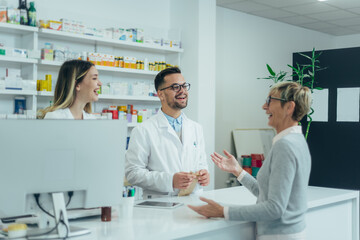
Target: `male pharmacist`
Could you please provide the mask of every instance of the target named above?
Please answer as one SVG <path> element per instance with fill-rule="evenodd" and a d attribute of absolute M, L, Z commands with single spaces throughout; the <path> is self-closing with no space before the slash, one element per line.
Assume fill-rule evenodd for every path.
<path fill-rule="evenodd" d="M 210 178 L 207 165 L 202 127 L 197 123 L 187 118 L 181 110 L 187 106 L 190 84 L 186 82 L 179 68 L 174 67 L 163 70 L 155 76 L 155 87 L 161 102 L 161 108 L 156 115 L 152 117 L 134 129 L 131 134 L 129 145 L 126 155 L 126 159 L 125 172 L 127 180 L 133 185 L 140 186 L 143 190 L 143 199 L 178 195 L 180 190 L 186 191 L 193 186 L 192 181 L 198 181 L 192 193 L 198 193 L 202 190 L 202 186 L 208 186 Z"/>

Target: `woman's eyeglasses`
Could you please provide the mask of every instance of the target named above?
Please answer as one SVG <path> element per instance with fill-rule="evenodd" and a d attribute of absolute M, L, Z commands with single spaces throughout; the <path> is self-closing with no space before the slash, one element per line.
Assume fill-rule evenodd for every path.
<path fill-rule="evenodd" d="M 268 107 L 272 99 L 281 101 L 285 102 L 288 100 L 280 98 L 279 98 L 268 96 L 266 99 L 266 103 Z"/>
<path fill-rule="evenodd" d="M 179 84 L 174 84 L 168 87 L 167 87 L 160 89 L 160 91 L 170 88 L 174 91 L 177 92 L 179 92 L 181 88 L 182 88 L 187 91 L 191 90 L 190 89 L 190 85 L 191 87 L 190 83 L 185 83 L 181 85 Z"/>

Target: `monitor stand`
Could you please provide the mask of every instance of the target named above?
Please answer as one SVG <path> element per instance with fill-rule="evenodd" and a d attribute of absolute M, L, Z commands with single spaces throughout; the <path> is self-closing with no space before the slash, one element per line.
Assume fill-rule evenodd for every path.
<path fill-rule="evenodd" d="M 62 192 L 57 193 L 52 193 L 53 206 L 55 219 L 55 224 L 56 228 L 30 229 L 27 231 L 27 235 L 28 239 L 55 239 L 53 238 L 60 239 L 70 237 L 78 236 L 87 234 L 91 233 L 89 229 L 77 227 L 73 227 L 69 226 L 64 196 Z"/>

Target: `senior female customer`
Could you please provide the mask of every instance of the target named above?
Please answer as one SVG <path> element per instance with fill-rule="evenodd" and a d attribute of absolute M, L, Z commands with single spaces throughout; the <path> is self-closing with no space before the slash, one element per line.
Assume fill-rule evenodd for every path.
<path fill-rule="evenodd" d="M 310 109 L 311 97 L 310 89 L 294 82 L 283 82 L 272 86 L 263 108 L 268 116 L 268 125 L 275 128 L 277 134 L 274 138 L 272 147 L 257 176 L 257 180 L 243 170 L 234 157 L 224 150 L 225 157 L 215 152 L 211 157 L 214 163 L 222 170 L 234 174 L 238 180 L 242 184 L 257 197 L 257 202 L 253 205 L 224 207 L 211 200 L 204 198 L 199 198 L 208 204 L 201 206 L 188 206 L 193 210 L 206 217 L 223 217 L 230 220 L 255 221 L 257 228 L 257 239 L 266 240 L 305 239 L 305 214 L 307 210 L 307 201 L 306 196 L 311 164 L 311 158 L 307 144 L 298 123 Z"/>

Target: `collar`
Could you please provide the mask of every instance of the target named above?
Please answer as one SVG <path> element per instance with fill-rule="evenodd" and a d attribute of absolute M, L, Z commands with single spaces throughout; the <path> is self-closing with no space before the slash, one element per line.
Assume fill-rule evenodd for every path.
<path fill-rule="evenodd" d="M 177 118 L 176 119 L 168 115 L 163 112 L 164 116 L 166 117 L 170 124 L 176 124 L 174 123 L 179 124 L 181 125 L 182 123 L 182 114 Z"/>
<path fill-rule="evenodd" d="M 302 134 L 302 127 L 300 126 L 292 126 L 294 127 L 290 127 L 282 131 L 276 135 L 273 139 L 273 144 L 282 138 L 291 133 L 295 133 Z"/>

